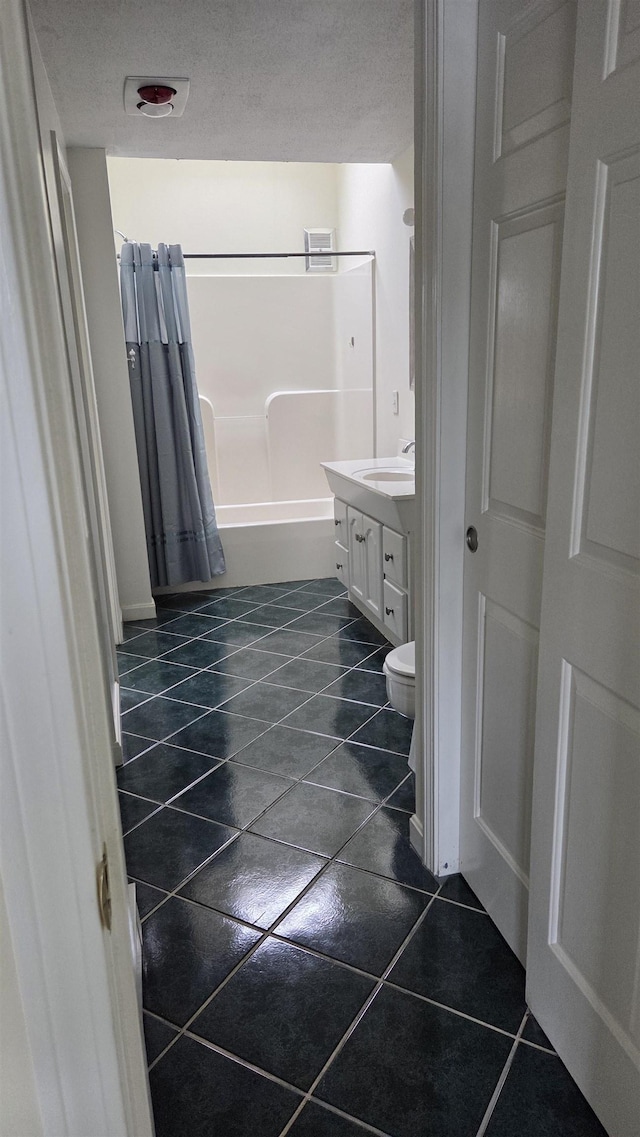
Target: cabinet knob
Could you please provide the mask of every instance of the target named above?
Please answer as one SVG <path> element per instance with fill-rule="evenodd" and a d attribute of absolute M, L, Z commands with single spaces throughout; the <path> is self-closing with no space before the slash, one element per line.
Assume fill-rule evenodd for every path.
<path fill-rule="evenodd" d="M 341 569 L 343 568 L 343 565 L 340 563 L 336 563 L 336 569 L 340 570 Z"/>
<path fill-rule="evenodd" d="M 334 521 L 334 525 L 337 526 L 341 525 L 341 519 L 335 518 Z"/>
<path fill-rule="evenodd" d="M 385 607 L 385 611 L 386 615 L 390 615 L 394 614 L 394 610 L 393 608 Z"/>
<path fill-rule="evenodd" d="M 393 555 L 389 553 L 385 553 L 384 555 L 384 559 L 387 563 L 388 562 L 393 560 Z"/>
<path fill-rule="evenodd" d="M 365 539 L 364 535 L 358 534 L 356 532 L 355 536 L 355 540 L 360 543 L 365 541 Z"/>

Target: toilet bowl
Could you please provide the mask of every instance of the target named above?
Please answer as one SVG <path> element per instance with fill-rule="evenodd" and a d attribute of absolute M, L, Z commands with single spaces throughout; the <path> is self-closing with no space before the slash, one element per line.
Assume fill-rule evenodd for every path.
<path fill-rule="evenodd" d="M 415 719 L 415 640 L 391 650 L 387 655 L 383 664 L 383 671 L 385 675 L 388 699 L 394 708 L 408 718 Z"/>

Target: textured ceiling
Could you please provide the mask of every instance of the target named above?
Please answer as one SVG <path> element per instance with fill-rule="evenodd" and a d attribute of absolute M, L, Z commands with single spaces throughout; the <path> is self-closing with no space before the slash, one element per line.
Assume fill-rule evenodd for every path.
<path fill-rule="evenodd" d="M 389 161 L 412 142 L 413 0 L 174 0 L 30 0 L 36 30 L 68 145 L 105 147 L 110 154 L 128 156 L 278 161 L 371 162 Z M 126 75 L 184 76 L 192 79 L 189 99 L 183 118 L 151 120 L 124 115 L 123 86 Z"/>

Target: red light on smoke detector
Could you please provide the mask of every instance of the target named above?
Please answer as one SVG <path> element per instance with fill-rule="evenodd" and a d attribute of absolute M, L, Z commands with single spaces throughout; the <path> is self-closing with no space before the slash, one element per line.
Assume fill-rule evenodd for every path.
<path fill-rule="evenodd" d="M 123 94 L 124 110 L 127 115 L 142 115 L 152 118 L 161 118 L 167 116 L 181 117 L 184 112 L 189 92 L 190 83 L 188 79 L 162 75 L 150 75 L 146 76 L 129 76 L 125 77 Z"/>
<path fill-rule="evenodd" d="M 138 93 L 143 103 L 160 106 L 170 103 L 176 94 L 175 88 L 167 86 L 157 86 L 147 85 L 138 88 Z"/>

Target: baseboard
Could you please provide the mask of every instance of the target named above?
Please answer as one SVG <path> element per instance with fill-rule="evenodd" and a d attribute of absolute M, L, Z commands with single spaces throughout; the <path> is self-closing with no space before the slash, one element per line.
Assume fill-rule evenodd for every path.
<path fill-rule="evenodd" d="M 141 620 L 154 619 L 156 616 L 156 609 L 155 602 L 152 601 L 148 603 L 136 605 L 128 605 L 122 607 L 122 614 L 123 622 L 132 622 Z"/>
<path fill-rule="evenodd" d="M 424 835 L 422 823 L 416 814 L 413 814 L 410 819 L 409 827 L 410 843 L 419 856 L 422 861 L 424 860 Z"/>

